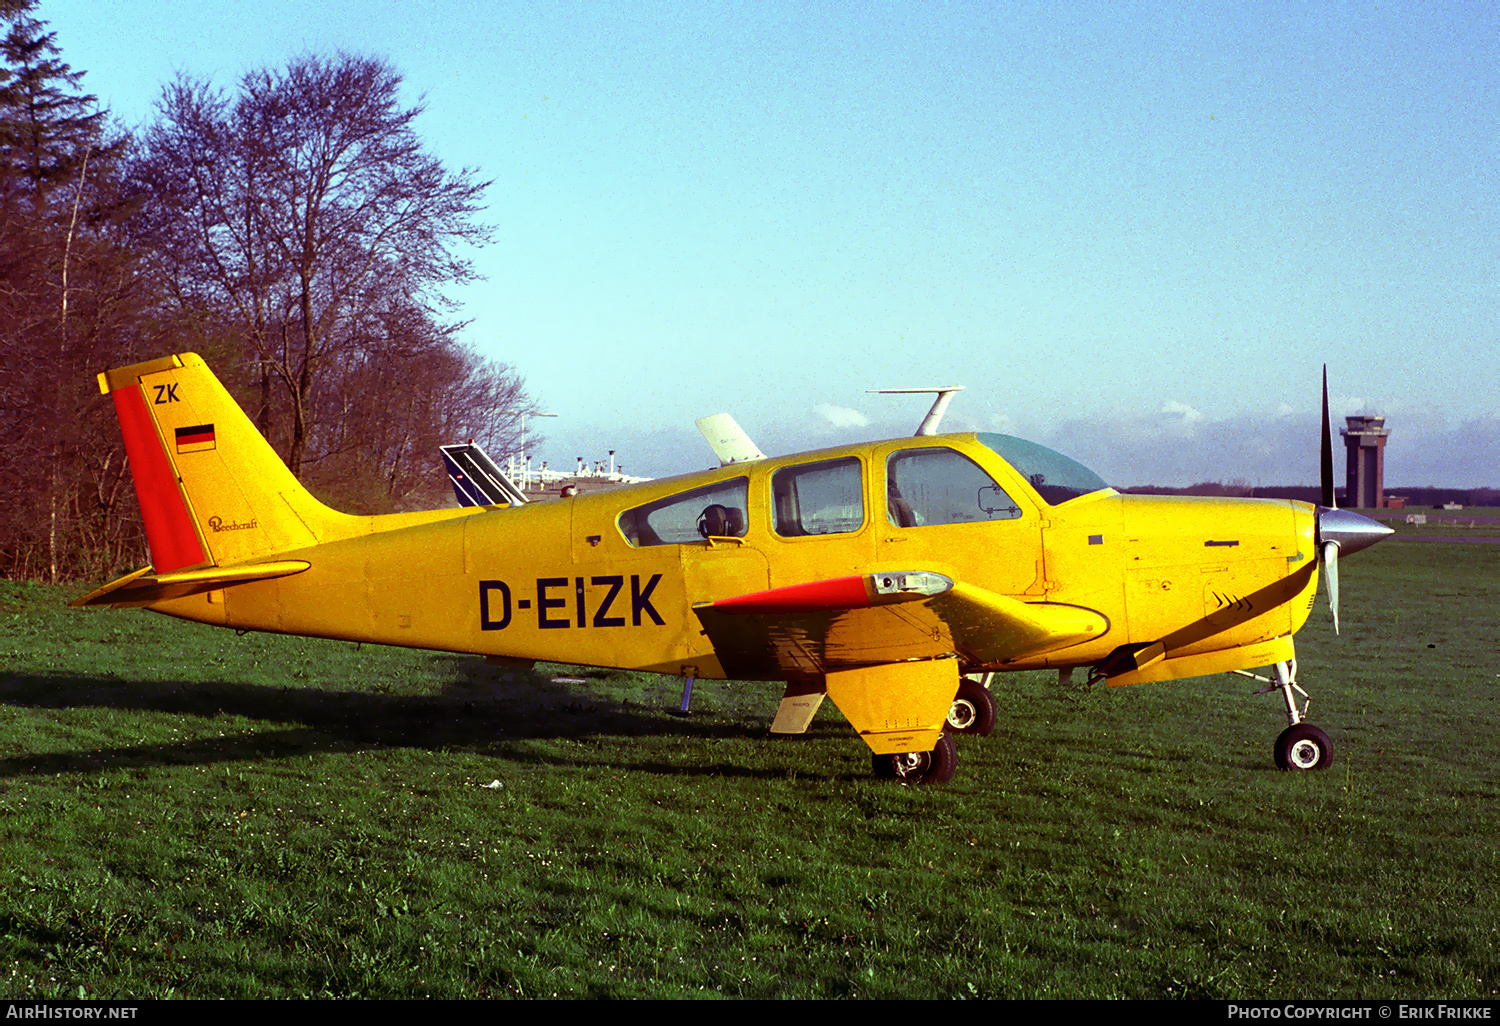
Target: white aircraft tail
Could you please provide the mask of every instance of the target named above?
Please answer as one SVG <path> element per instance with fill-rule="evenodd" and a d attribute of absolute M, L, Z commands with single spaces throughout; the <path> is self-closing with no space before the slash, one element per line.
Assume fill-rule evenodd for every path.
<path fill-rule="evenodd" d="M 697 419 L 695 423 L 707 441 L 722 465 L 763 460 L 766 456 L 727 412 Z"/>
<path fill-rule="evenodd" d="M 918 437 L 935 435 L 940 421 L 956 392 L 963 390 L 965 386 L 937 386 L 899 389 L 878 389 L 868 390 L 869 393 L 884 394 L 935 394 L 934 403 L 914 434 Z"/>

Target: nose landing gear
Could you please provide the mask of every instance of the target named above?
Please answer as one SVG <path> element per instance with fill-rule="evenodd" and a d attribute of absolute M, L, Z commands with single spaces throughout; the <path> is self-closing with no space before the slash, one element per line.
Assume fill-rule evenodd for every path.
<path fill-rule="evenodd" d="M 1267 681 L 1269 686 L 1256 692 L 1261 694 L 1280 689 L 1285 701 L 1289 726 L 1277 737 L 1273 750 L 1274 761 L 1279 769 L 1290 771 L 1324 770 L 1331 766 L 1333 757 L 1331 740 L 1323 730 L 1303 721 L 1310 698 L 1296 682 L 1296 659 L 1275 663 L 1276 681 L 1243 671 L 1234 671 L 1243 675 Z M 1299 711 L 1293 690 L 1302 695 L 1304 702 Z"/>

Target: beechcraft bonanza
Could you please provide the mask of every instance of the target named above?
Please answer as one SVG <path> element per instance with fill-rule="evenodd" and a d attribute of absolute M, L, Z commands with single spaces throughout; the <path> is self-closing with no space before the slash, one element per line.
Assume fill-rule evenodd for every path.
<path fill-rule="evenodd" d="M 1332 759 L 1328 736 L 1302 719 L 1293 636 L 1309 616 L 1322 566 L 1337 624 L 1337 559 L 1381 539 L 1389 529 L 1334 505 L 1325 371 L 1321 503 L 1123 495 L 1072 460 L 1039 445 L 996 433 L 935 434 L 936 420 L 954 389 L 943 389 L 916 436 L 768 459 L 725 417 L 701 424 L 723 461 L 717 469 L 542 502 L 525 502 L 498 483 L 461 508 L 377 516 L 344 515 L 321 504 L 299 484 L 197 354 L 182 354 L 105 372 L 98 380 L 115 405 L 143 515 L 152 563 L 73 602 L 77 606 L 138 607 L 219 626 L 480 654 L 507 666 L 549 661 L 651 671 L 694 678 L 786 681 L 772 732 L 802 733 L 827 696 L 872 750 L 876 774 L 918 784 L 951 779 L 957 760 L 952 731 L 986 734 L 996 719 L 987 676 L 998 671 L 1085 668 L 1091 680 L 1118 686 L 1271 666 L 1290 724 L 1275 742 L 1276 764 L 1288 770 L 1324 769 Z M 460 472 L 489 479 L 496 468 L 469 461 Z"/>

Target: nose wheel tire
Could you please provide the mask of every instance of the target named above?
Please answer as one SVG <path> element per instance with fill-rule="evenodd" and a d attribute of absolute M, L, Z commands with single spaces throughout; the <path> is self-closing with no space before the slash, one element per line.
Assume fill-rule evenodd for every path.
<path fill-rule="evenodd" d="M 1323 770 L 1332 765 L 1332 744 L 1324 731 L 1313 725 L 1302 723 L 1288 728 L 1279 735 L 1275 744 L 1274 753 L 1276 764 L 1280 770 L 1294 771 Z"/>
<path fill-rule="evenodd" d="M 957 762 L 957 748 L 951 736 L 945 732 L 940 737 L 935 749 L 930 752 L 913 752 L 890 755 L 873 755 L 872 760 L 874 773 L 877 778 L 894 779 L 903 783 L 916 785 L 948 783 L 955 774 Z"/>

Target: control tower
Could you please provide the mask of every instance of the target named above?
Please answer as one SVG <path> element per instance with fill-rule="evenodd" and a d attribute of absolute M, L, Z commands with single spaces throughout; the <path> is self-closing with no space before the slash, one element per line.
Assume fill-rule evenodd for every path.
<path fill-rule="evenodd" d="M 1384 508 L 1383 452 L 1390 431 L 1384 427 L 1384 417 L 1366 416 L 1347 416 L 1347 427 L 1339 429 L 1346 446 L 1346 481 L 1345 506 L 1353 508 Z"/>

